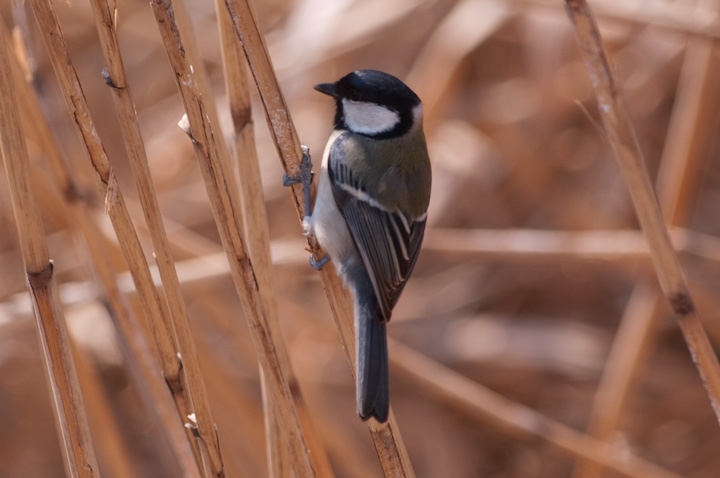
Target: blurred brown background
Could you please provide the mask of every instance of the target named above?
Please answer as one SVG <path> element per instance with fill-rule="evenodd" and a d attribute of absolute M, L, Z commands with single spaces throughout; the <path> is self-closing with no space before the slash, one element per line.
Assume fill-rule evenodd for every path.
<path fill-rule="evenodd" d="M 333 104 L 311 88 L 357 69 L 378 68 L 404 79 L 425 101 L 425 127 L 433 163 L 433 192 L 426 246 L 388 329 L 393 338 L 500 394 L 580 431 L 587 429 L 594 398 L 621 321 L 651 310 L 658 287 L 639 235 L 629 196 L 600 125 L 593 93 L 562 1 L 439 0 L 367 1 L 274 0 L 256 2 L 257 13 L 298 132 L 318 162 L 331 128 Z M 718 98 L 717 2 L 605 0 L 592 3 L 623 89 L 642 150 L 653 179 L 667 160 L 687 168 L 685 183 L 677 199 L 659 190 L 662 205 L 680 211 L 674 224 L 692 232 L 679 231 L 682 264 L 712 342 L 720 342 L 718 252 L 714 237 L 720 234 L 720 156 Z M 175 125 L 184 113 L 148 1 L 119 1 L 119 38 L 146 143 L 156 189 L 178 266 L 229 475 L 264 476 L 266 471 L 258 366 L 235 292 L 223 261 L 185 262 L 222 252 L 204 187 L 188 137 Z M 366 425 L 355 416 L 354 384 L 317 274 L 308 266 L 299 224 L 281 182 L 282 172 L 256 100 L 255 125 L 271 230 L 281 321 L 295 371 L 337 476 L 381 476 Z M 720 429 L 669 307 L 662 300 L 642 353 L 612 443 L 684 477 L 713 478 L 720 469 Z M 0 455 L 0 477 L 61 477 L 64 471 L 25 281 L 4 169 L 0 173 Z M 49 175 L 36 174 L 38 194 L 72 337 L 99 375 L 127 447 L 142 477 L 174 477 L 177 473 L 139 401 L 88 268 L 87 258 L 63 212 Z M 574 462 L 541 443 L 514 437 L 488 423 L 476 422 L 391 370 L 392 404 L 417 477 L 572 477 Z M 109 92 L 99 72 L 105 67 L 88 2 L 63 0 L 54 3 L 100 135 L 128 200 L 149 258 L 151 251 Z M 29 8 L 3 1 L 0 11 L 6 24 L 24 30 L 36 88 L 57 138 L 97 206 L 97 220 L 104 224 L 109 248 L 122 269 L 122 258 L 92 181 Z M 213 1 L 186 2 L 223 122 L 229 120 Z M 468 230 L 477 230 L 470 247 L 460 247 L 455 240 Z M 30 138 L 31 160 L 47 171 L 43 157 Z M 669 171 L 662 181 L 671 182 L 681 173 Z M 690 145 L 670 151 L 672 140 Z M 104 432 L 91 422 L 94 437 Z M 582 244 L 589 237 L 593 254 Z"/>

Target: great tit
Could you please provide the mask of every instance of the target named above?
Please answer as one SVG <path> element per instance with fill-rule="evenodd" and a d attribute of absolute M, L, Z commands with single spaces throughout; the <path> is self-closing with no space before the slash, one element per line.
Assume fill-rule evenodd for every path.
<path fill-rule="evenodd" d="M 313 88 L 335 99 L 336 107 L 333 130 L 324 152 L 314 211 L 304 222 L 307 233 L 314 234 L 320 244 L 328 253 L 344 283 L 353 293 L 356 340 L 356 374 L 357 412 L 363 420 L 373 417 L 384 423 L 389 417 L 389 381 L 386 325 L 417 260 L 423 238 L 431 189 L 431 168 L 422 123 L 422 104 L 417 95 L 401 81 L 392 75 L 377 70 L 359 70 L 345 76 L 336 82 L 319 84 Z"/>

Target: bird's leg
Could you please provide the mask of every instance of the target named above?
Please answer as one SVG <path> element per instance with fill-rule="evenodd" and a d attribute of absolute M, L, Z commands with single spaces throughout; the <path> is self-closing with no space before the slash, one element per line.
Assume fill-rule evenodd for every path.
<path fill-rule="evenodd" d="M 311 226 L 311 205 L 310 190 L 314 174 L 312 171 L 312 162 L 308 146 L 302 145 L 302 157 L 300 165 L 300 170 L 299 174 L 292 176 L 284 173 L 283 180 L 283 186 L 288 187 L 300 183 L 302 186 L 304 197 L 304 204 L 305 216 L 303 222 L 304 231 L 306 236 L 315 236 Z M 320 271 L 329 260 L 329 255 L 326 254 L 322 259 L 315 261 L 311 254 L 309 260 L 310 264 L 315 270 Z"/>
<path fill-rule="evenodd" d="M 305 216 L 306 218 L 311 216 L 311 205 L 310 190 L 314 174 L 312 170 L 312 162 L 308 147 L 302 144 L 302 158 L 300 164 L 300 170 L 299 174 L 291 176 L 287 174 L 284 174 L 283 179 L 283 186 L 288 187 L 300 183 L 302 186 L 304 197 L 304 202 Z"/>

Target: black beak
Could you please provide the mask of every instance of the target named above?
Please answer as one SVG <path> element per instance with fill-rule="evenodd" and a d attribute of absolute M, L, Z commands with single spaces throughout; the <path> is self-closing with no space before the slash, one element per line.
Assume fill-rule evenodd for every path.
<path fill-rule="evenodd" d="M 338 95 L 337 88 L 335 83 L 322 83 L 314 86 L 314 89 L 322 93 L 337 99 Z"/>

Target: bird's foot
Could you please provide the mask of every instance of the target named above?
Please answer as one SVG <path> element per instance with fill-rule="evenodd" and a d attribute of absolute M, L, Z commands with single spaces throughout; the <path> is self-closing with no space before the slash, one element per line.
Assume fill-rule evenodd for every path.
<path fill-rule="evenodd" d="M 302 158 L 300 164 L 300 170 L 298 174 L 294 175 L 285 174 L 283 177 L 283 186 L 288 187 L 298 184 L 301 184 L 304 196 L 304 202 L 305 216 L 303 220 L 303 230 L 305 235 L 313 241 L 314 235 L 312 224 L 310 191 L 314 175 L 312 168 L 312 162 L 309 149 L 306 145 L 301 145 L 302 153 Z M 309 259 L 310 264 L 315 270 L 320 271 L 329 260 L 328 254 L 316 262 L 311 255 Z"/>
<path fill-rule="evenodd" d="M 312 267 L 317 271 L 321 271 L 324 266 L 329 262 L 330 258 L 330 256 L 326 254 L 323 258 L 317 261 L 315 261 L 311 254 L 309 260 L 309 262 Z"/>

